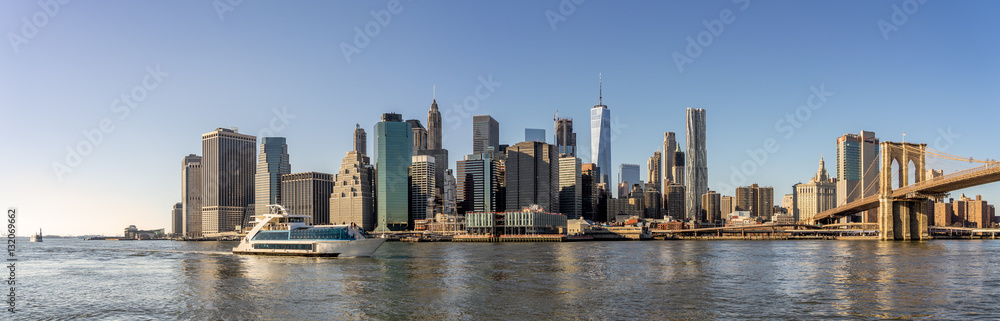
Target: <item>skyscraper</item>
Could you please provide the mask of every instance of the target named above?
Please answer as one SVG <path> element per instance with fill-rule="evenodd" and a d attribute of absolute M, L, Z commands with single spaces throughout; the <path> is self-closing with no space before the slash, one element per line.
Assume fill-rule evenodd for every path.
<path fill-rule="evenodd" d="M 365 163 L 364 156 L 356 151 L 349 151 L 344 158 L 338 172 L 335 176 L 334 184 L 330 198 L 329 213 L 330 223 L 353 223 L 357 224 L 367 231 L 375 230 L 376 218 L 373 213 L 374 200 L 371 179 L 374 172 L 371 166 Z"/>
<path fill-rule="evenodd" d="M 702 196 L 702 201 L 703 214 L 705 218 L 704 220 L 710 223 L 721 223 L 722 218 L 721 201 L 721 195 L 711 190 Z"/>
<path fill-rule="evenodd" d="M 443 149 L 442 140 L 442 136 L 441 113 L 439 112 L 435 97 L 432 102 L 427 118 L 427 126 L 428 138 L 427 149 L 432 150 L 439 149 Z"/>
<path fill-rule="evenodd" d="M 677 182 L 673 174 L 674 162 L 675 158 L 674 154 L 678 149 L 674 132 L 665 132 L 661 159 L 662 157 L 662 169 L 661 174 L 662 176 L 661 189 L 671 182 Z"/>
<path fill-rule="evenodd" d="M 773 213 L 773 204 L 774 196 L 772 187 L 761 187 L 756 184 L 748 186 L 736 188 L 735 205 L 737 211 L 750 211 L 750 216 L 754 218 L 760 217 L 765 218 L 770 218 Z"/>
<path fill-rule="evenodd" d="M 706 114 L 704 109 L 686 108 L 686 144 L 687 148 L 686 155 L 688 159 L 685 176 L 687 199 L 686 198 L 687 215 L 688 219 L 695 219 L 701 212 L 701 206 L 700 197 L 708 191 L 708 175 L 706 141 Z"/>
<path fill-rule="evenodd" d="M 875 132 L 863 131 L 859 135 L 853 134 L 845 134 L 837 139 L 837 161 L 836 165 L 837 177 L 837 204 L 842 205 L 878 193 L 879 140 L 875 136 Z M 871 210 L 868 221 L 875 222 L 877 210 Z"/>
<path fill-rule="evenodd" d="M 435 192 L 436 184 L 435 161 L 432 156 L 422 155 L 414 155 L 411 160 L 409 184 L 410 200 L 409 223 L 411 227 L 414 220 L 425 220 L 434 217 Z"/>
<path fill-rule="evenodd" d="M 674 162 L 672 171 L 674 180 L 673 182 L 681 185 L 685 185 L 685 153 L 679 150 L 674 152 Z"/>
<path fill-rule="evenodd" d="M 255 161 L 256 151 L 256 136 L 241 134 L 234 129 L 219 128 L 214 131 L 202 135 L 202 233 L 214 233 L 234 231 L 237 226 L 242 226 L 247 220 L 248 206 L 254 202 Z"/>
<path fill-rule="evenodd" d="M 182 164 L 182 203 L 183 209 L 182 217 L 183 223 L 183 235 L 187 237 L 202 237 L 202 217 L 201 213 L 202 195 L 202 166 L 201 168 L 202 157 L 193 154 L 184 157 Z"/>
<path fill-rule="evenodd" d="M 330 222 L 330 200 L 334 184 L 333 175 L 325 173 L 311 172 L 299 173 L 281 175 L 282 195 L 282 204 L 294 215 L 310 215 L 306 223 L 318 225 L 339 224 L 344 222 Z"/>
<path fill-rule="evenodd" d="M 605 183 L 610 185 L 611 163 L 611 126 L 610 111 L 607 106 L 603 104 L 602 93 L 602 78 L 599 88 L 599 103 L 592 108 L 590 113 L 591 117 L 591 162 L 597 164 L 600 175 L 600 183 Z"/>
<path fill-rule="evenodd" d="M 582 185 L 581 160 L 573 156 L 566 156 L 558 158 L 559 166 L 559 174 L 558 181 L 560 206 L 559 204 L 560 213 L 564 214 L 570 219 L 579 219 L 582 215 Z"/>
<path fill-rule="evenodd" d="M 581 199 L 582 217 L 585 219 L 595 221 L 601 221 L 605 219 L 598 217 L 598 207 L 600 190 L 598 188 L 597 166 L 593 163 L 581 164 L 581 183 L 582 187 L 581 192 L 582 194 Z"/>
<path fill-rule="evenodd" d="M 285 137 L 263 137 L 261 141 L 255 177 L 255 215 L 261 215 L 269 213 L 269 204 L 282 204 L 283 206 L 281 189 L 282 185 L 282 175 L 291 174 L 290 167 L 288 150 Z"/>
<path fill-rule="evenodd" d="M 428 150 L 428 132 L 422 125 L 420 121 L 415 119 L 405 121 L 411 125 L 411 129 L 413 133 L 413 151 Z"/>
<path fill-rule="evenodd" d="M 486 151 L 488 147 L 493 147 L 493 151 L 499 151 L 499 123 L 489 115 L 477 115 L 473 117 L 473 154 L 478 154 Z"/>
<path fill-rule="evenodd" d="M 354 151 L 363 156 L 367 156 L 367 136 L 365 130 L 361 128 L 360 124 L 356 124 L 356 128 L 354 132 Z"/>
<path fill-rule="evenodd" d="M 811 221 L 816 214 L 831 208 L 836 207 L 836 182 L 828 176 L 825 166 L 825 163 L 821 156 L 818 170 L 814 177 L 810 179 L 808 183 L 795 185 L 795 193 L 793 197 L 799 217 L 797 219 L 800 221 Z"/>
<path fill-rule="evenodd" d="M 183 206 L 182 202 L 178 202 L 172 207 L 171 214 L 171 219 L 172 233 L 178 235 L 182 235 L 184 229 L 183 226 Z"/>
<path fill-rule="evenodd" d="M 666 193 L 664 199 L 665 207 L 667 211 L 666 215 L 676 219 L 684 219 L 686 216 L 685 201 L 686 203 L 686 187 L 680 184 L 672 183 L 666 187 Z"/>
<path fill-rule="evenodd" d="M 662 159 L 661 152 L 657 151 L 652 155 L 647 162 L 647 169 L 648 183 L 652 184 L 651 186 L 654 191 L 658 193 L 662 191 L 661 187 L 662 179 L 661 171 L 662 167 L 661 165 Z"/>
<path fill-rule="evenodd" d="M 453 215 L 457 213 L 456 205 L 457 187 L 457 182 L 452 170 L 448 169 L 445 174 L 445 182 L 443 185 L 443 213 L 449 215 Z"/>
<path fill-rule="evenodd" d="M 525 141 L 546 142 L 545 130 L 543 129 L 525 128 Z"/>
<path fill-rule="evenodd" d="M 626 198 L 628 193 L 632 190 L 632 186 L 635 184 L 640 184 L 640 169 L 639 165 L 635 164 L 620 164 L 619 176 L 618 181 L 619 185 L 624 184 L 624 192 L 620 191 L 619 192 L 618 198 Z"/>
<path fill-rule="evenodd" d="M 457 162 L 456 191 L 455 199 L 457 206 L 457 214 L 465 214 L 471 212 L 499 212 L 507 207 L 499 201 L 503 199 L 500 194 L 504 192 L 499 188 L 503 173 L 500 168 L 501 164 L 500 155 L 492 151 L 488 151 L 483 153 L 466 155 L 464 159 Z"/>
<path fill-rule="evenodd" d="M 382 115 L 381 121 L 375 125 L 377 151 L 376 160 L 376 181 L 377 217 L 378 221 L 376 231 L 399 231 L 408 229 L 409 207 L 408 170 L 411 165 L 413 150 L 413 132 L 410 124 L 402 121 L 402 115 L 393 113 L 387 113 Z"/>
<path fill-rule="evenodd" d="M 559 168 L 554 145 L 540 142 L 521 142 L 507 149 L 506 166 L 506 209 L 511 210 L 521 209 L 536 204 L 541 206 L 550 212 L 559 212 L 558 175 Z"/>
<path fill-rule="evenodd" d="M 576 134 L 573 130 L 573 120 L 570 118 L 555 118 L 555 143 L 559 156 L 577 156 L 577 151 Z"/>

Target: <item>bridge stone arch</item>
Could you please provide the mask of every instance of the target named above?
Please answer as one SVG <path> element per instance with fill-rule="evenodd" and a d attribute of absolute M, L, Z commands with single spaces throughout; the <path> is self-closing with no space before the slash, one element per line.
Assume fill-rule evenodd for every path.
<path fill-rule="evenodd" d="M 892 165 L 895 161 L 898 165 L 899 188 L 922 182 L 925 177 L 925 164 L 926 144 L 902 143 L 883 141 L 880 145 L 880 153 L 881 169 L 879 175 L 879 205 L 878 222 L 882 240 L 922 240 L 928 238 L 927 219 L 927 211 L 932 210 L 926 208 L 926 198 L 912 197 L 905 195 L 893 195 L 892 180 L 893 173 Z M 915 171 L 913 182 L 909 182 L 909 175 L 911 163 Z"/>

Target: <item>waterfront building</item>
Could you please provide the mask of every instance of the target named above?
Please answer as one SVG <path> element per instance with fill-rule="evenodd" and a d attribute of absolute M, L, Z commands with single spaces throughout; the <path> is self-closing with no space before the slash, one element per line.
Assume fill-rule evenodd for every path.
<path fill-rule="evenodd" d="M 382 115 L 381 120 L 375 125 L 376 139 L 376 176 L 377 224 L 376 231 L 401 231 L 408 229 L 409 207 L 408 173 L 413 153 L 413 133 L 410 123 L 403 122 L 401 114 L 387 113 Z"/>
<path fill-rule="evenodd" d="M 735 198 L 737 211 L 749 211 L 752 218 L 770 218 L 773 213 L 773 187 L 761 187 L 756 184 L 748 186 L 736 188 L 736 196 Z"/>
<path fill-rule="evenodd" d="M 606 221 L 616 220 L 616 218 L 620 216 L 629 217 L 643 217 L 645 212 L 645 208 L 640 199 L 636 199 L 625 197 L 620 198 L 610 198 L 606 199 L 607 213 Z"/>
<path fill-rule="evenodd" d="M 702 210 L 704 221 L 721 225 L 723 216 L 722 217 L 721 202 L 721 195 L 715 192 L 710 190 L 702 196 L 701 203 L 702 201 Z"/>
<path fill-rule="evenodd" d="M 513 209 L 523 208 L 536 204 L 551 212 L 559 212 L 558 174 L 559 168 L 554 145 L 540 142 L 522 142 L 509 147 L 506 154 L 506 209 Z"/>
<path fill-rule="evenodd" d="M 564 234 L 567 227 L 567 216 L 556 213 L 546 212 L 543 207 L 535 205 L 526 207 L 518 211 L 496 212 L 470 212 L 465 215 L 466 229 L 469 234 L 513 235 L 542 234 Z"/>
<path fill-rule="evenodd" d="M 291 173 L 290 169 L 289 156 L 285 137 L 262 137 L 260 146 L 255 177 L 255 213 L 260 214 L 270 213 L 268 205 L 275 204 L 283 204 L 281 191 L 282 185 L 282 176 Z"/>
<path fill-rule="evenodd" d="M 665 132 L 664 137 L 662 153 L 661 157 L 662 163 L 661 173 L 662 179 L 660 183 L 661 192 L 665 192 L 665 187 L 671 183 L 675 182 L 676 180 L 674 176 L 674 169 L 676 156 L 674 154 L 678 149 L 676 141 L 676 134 L 673 132 Z"/>
<path fill-rule="evenodd" d="M 722 218 L 728 217 L 730 213 L 736 211 L 735 204 L 736 204 L 735 197 L 731 196 L 720 196 L 720 213 Z"/>
<path fill-rule="evenodd" d="M 661 185 L 662 181 L 661 168 L 662 157 L 661 156 L 661 152 L 657 151 L 652 155 L 647 162 L 647 182 L 652 184 L 652 189 L 658 192 L 662 192 Z"/>
<path fill-rule="evenodd" d="M 334 185 L 334 178 L 331 174 L 315 172 L 286 174 L 281 176 L 282 205 L 293 215 L 307 215 L 311 217 L 306 219 L 306 223 L 312 225 L 324 225 L 333 224 L 330 220 L 330 200 Z"/>
<path fill-rule="evenodd" d="M 247 215 L 254 200 L 256 137 L 239 133 L 236 129 L 218 128 L 216 130 L 202 135 L 202 212 L 202 233 L 211 233 L 230 232 L 245 225 L 249 220 Z"/>
<path fill-rule="evenodd" d="M 934 203 L 934 210 L 931 217 L 928 218 L 929 225 L 947 227 L 945 226 L 980 228 L 992 228 L 994 223 L 995 208 L 991 205 L 979 195 L 974 198 L 969 198 L 962 194 L 958 200 L 953 199 L 949 199 L 949 203 L 942 202 Z"/>
<path fill-rule="evenodd" d="M 184 157 L 182 163 L 181 184 L 182 188 L 181 195 L 183 211 L 182 216 L 182 234 L 187 237 L 202 237 L 202 217 L 201 213 L 202 201 L 202 166 L 201 168 L 202 157 L 192 154 Z"/>
<path fill-rule="evenodd" d="M 666 195 L 664 201 L 667 211 L 666 215 L 677 219 L 684 220 L 686 217 L 686 186 L 675 183 L 667 186 L 666 191 Z"/>
<path fill-rule="evenodd" d="M 374 176 L 374 168 L 366 163 L 364 155 L 357 151 L 349 151 L 343 159 L 338 172 L 335 176 L 332 190 L 329 201 L 329 220 L 333 223 L 355 223 L 367 231 L 373 231 L 377 221 L 373 211 L 374 203 L 372 183 L 372 176 Z"/>
<path fill-rule="evenodd" d="M 705 109 L 686 108 L 686 113 L 686 155 L 688 159 L 685 176 L 686 188 L 686 207 L 688 219 L 695 219 L 701 211 L 700 197 L 708 191 L 708 175 L 707 160 L 706 137 L 706 114 Z"/>
<path fill-rule="evenodd" d="M 499 144 L 499 123 L 489 115 L 477 115 L 473 117 L 473 154 L 477 154 L 485 152 L 489 147 L 493 147 L 493 151 L 501 151 Z"/>
<path fill-rule="evenodd" d="M 843 205 L 861 198 L 878 194 L 879 154 L 879 141 L 875 136 L 875 132 L 863 131 L 859 134 L 846 134 L 837 138 L 836 143 L 837 150 L 836 171 L 837 176 L 836 187 L 836 204 Z M 867 210 L 860 220 L 871 223 L 877 222 L 877 209 Z"/>
<path fill-rule="evenodd" d="M 590 128 L 591 132 L 591 162 L 597 163 L 600 177 L 600 183 L 611 184 L 609 180 L 611 172 L 611 118 L 610 111 L 607 106 L 603 104 L 602 93 L 602 79 L 599 79 L 599 103 L 591 108 L 590 117 L 591 124 Z"/>
<path fill-rule="evenodd" d="M 599 195 L 600 191 L 598 187 L 598 174 L 597 165 L 593 163 L 581 164 L 581 214 L 583 219 L 594 221 L 602 221 L 605 219 L 598 217 L 598 211 Z"/>
<path fill-rule="evenodd" d="M 178 202 L 172 207 L 171 214 L 171 221 L 172 233 L 176 235 L 183 235 L 183 202 Z"/>
<path fill-rule="evenodd" d="M 556 151 L 559 157 L 568 156 L 577 157 L 577 145 L 576 134 L 573 130 L 573 119 L 569 118 L 556 118 L 554 123 Z"/>
<path fill-rule="evenodd" d="M 578 157 L 566 156 L 558 158 L 559 166 L 558 174 L 559 204 L 559 212 L 571 219 L 579 219 L 582 215 L 582 184 L 581 161 Z"/>
<path fill-rule="evenodd" d="M 503 178 L 502 161 L 498 155 L 490 149 L 483 153 L 466 155 L 463 161 L 457 161 L 456 194 L 455 199 L 457 206 L 457 214 L 465 214 L 471 212 L 502 212 L 505 208 L 502 185 Z"/>
<path fill-rule="evenodd" d="M 546 137 L 545 130 L 543 129 L 525 128 L 525 141 L 540 142 L 546 143 Z"/>
<path fill-rule="evenodd" d="M 829 177 L 825 168 L 825 162 L 821 156 L 818 170 L 814 177 L 810 179 L 808 183 L 795 185 L 795 194 L 793 197 L 799 221 L 811 221 L 814 216 L 823 211 L 836 207 L 836 180 Z"/>
<path fill-rule="evenodd" d="M 415 220 L 424 220 L 433 219 L 435 213 L 434 208 L 435 191 L 436 187 L 435 176 L 435 161 L 433 157 L 424 155 L 416 155 L 412 157 L 412 164 L 410 167 L 410 177 L 409 181 L 410 199 L 409 223 L 412 227 Z"/>

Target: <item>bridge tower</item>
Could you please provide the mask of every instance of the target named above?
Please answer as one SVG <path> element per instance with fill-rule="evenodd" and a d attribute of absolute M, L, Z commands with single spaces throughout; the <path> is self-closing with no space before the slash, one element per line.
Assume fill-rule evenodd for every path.
<path fill-rule="evenodd" d="M 893 195 L 892 182 L 892 163 L 896 162 L 898 166 L 899 187 L 909 186 L 908 176 L 911 161 L 916 170 L 913 184 L 924 181 L 926 144 L 900 143 L 882 141 L 880 148 L 881 169 L 879 173 L 879 197 L 878 222 L 881 240 L 924 240 L 929 238 L 928 231 L 927 212 L 934 210 L 925 206 L 927 198 L 919 195 Z"/>

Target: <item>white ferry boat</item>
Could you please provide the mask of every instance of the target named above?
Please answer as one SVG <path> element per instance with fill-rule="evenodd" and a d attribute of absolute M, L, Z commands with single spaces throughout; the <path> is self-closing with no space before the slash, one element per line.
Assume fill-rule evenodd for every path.
<path fill-rule="evenodd" d="M 255 225 L 232 251 L 236 254 L 282 255 L 303 256 L 352 257 L 370 257 L 387 239 L 369 237 L 360 226 L 353 225 L 323 225 L 311 226 L 305 223 L 308 215 L 292 215 L 281 205 L 270 205 L 271 213 L 255 216 Z"/>
<path fill-rule="evenodd" d="M 42 231 L 40 227 L 38 234 L 31 235 L 29 241 L 32 242 L 43 242 Z"/>

